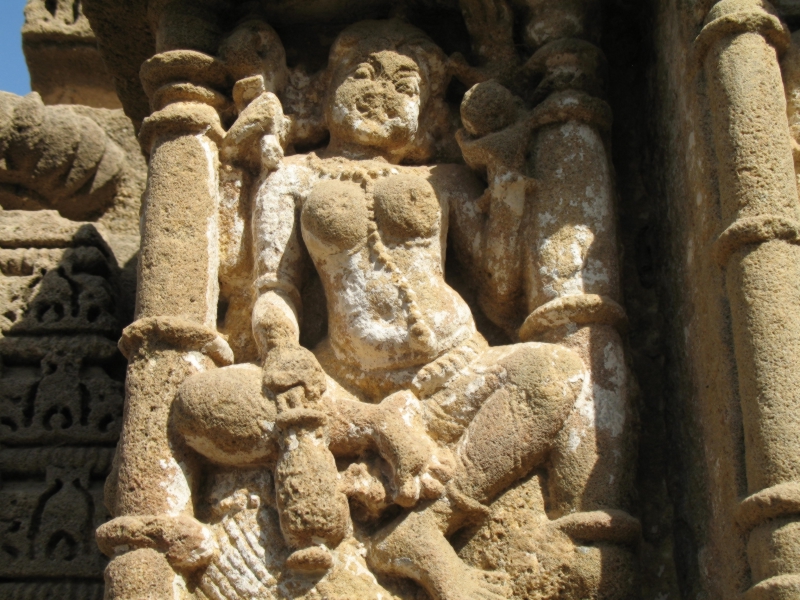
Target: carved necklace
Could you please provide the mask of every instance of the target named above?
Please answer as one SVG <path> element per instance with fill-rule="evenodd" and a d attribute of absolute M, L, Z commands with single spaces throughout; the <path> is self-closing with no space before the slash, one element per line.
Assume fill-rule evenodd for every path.
<path fill-rule="evenodd" d="M 309 166 L 323 178 L 337 179 L 344 181 L 350 180 L 361 185 L 365 192 L 367 200 L 368 230 L 366 245 L 369 251 L 379 265 L 390 275 L 392 283 L 398 290 L 407 309 L 406 319 L 410 345 L 414 350 L 426 353 L 433 353 L 436 349 L 436 335 L 425 319 L 418 303 L 417 296 L 401 269 L 396 265 L 383 241 L 375 218 L 374 205 L 374 184 L 378 179 L 389 176 L 395 169 L 391 167 L 377 168 L 353 167 L 352 162 L 341 159 L 323 160 L 313 155 L 309 155 L 308 160 Z M 352 251 L 359 251 L 361 245 Z"/>

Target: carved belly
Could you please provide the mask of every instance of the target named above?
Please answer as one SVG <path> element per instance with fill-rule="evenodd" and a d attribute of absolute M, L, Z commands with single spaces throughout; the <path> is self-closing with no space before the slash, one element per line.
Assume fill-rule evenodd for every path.
<path fill-rule="evenodd" d="M 414 364 L 432 359 L 441 351 L 442 340 L 438 340 L 426 306 L 419 304 L 418 294 L 430 285 L 429 278 L 442 274 L 440 236 L 442 222 L 441 207 L 433 189 L 422 177 L 406 174 L 395 174 L 377 180 L 365 189 L 353 181 L 325 180 L 316 184 L 304 205 L 302 213 L 303 235 L 310 253 L 322 277 L 329 300 L 329 329 L 334 346 L 366 366 L 372 362 L 381 367 L 394 363 Z M 413 285 L 408 277 L 419 272 L 426 274 Z M 431 291 L 426 289 L 422 296 L 429 297 Z"/>

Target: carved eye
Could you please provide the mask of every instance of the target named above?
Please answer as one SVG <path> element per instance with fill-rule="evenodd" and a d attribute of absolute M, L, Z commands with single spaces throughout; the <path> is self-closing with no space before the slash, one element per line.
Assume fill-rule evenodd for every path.
<path fill-rule="evenodd" d="M 419 95 L 419 89 L 416 80 L 410 78 L 406 78 L 401 80 L 395 84 L 395 87 L 398 92 L 404 94 L 411 96 Z"/>
<path fill-rule="evenodd" d="M 365 64 L 361 64 L 356 70 L 352 76 L 356 79 L 370 79 L 372 74 L 370 67 Z"/>

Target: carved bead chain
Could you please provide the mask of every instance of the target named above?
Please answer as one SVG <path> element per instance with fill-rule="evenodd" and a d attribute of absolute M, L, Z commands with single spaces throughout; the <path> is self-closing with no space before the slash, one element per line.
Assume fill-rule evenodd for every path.
<path fill-rule="evenodd" d="M 323 178 L 339 179 L 343 181 L 350 180 L 361 185 L 365 192 L 367 200 L 368 228 L 367 247 L 378 263 L 391 275 L 393 283 L 400 293 L 402 299 L 407 306 L 407 321 L 411 344 L 414 349 L 420 351 L 430 351 L 435 350 L 436 338 L 435 334 L 426 321 L 418 305 L 417 296 L 400 269 L 395 263 L 382 240 L 375 217 L 374 206 L 374 182 L 381 177 L 387 177 L 391 172 L 390 168 L 380 169 L 350 168 L 338 161 L 330 168 L 328 161 L 309 159 L 312 167 Z"/>

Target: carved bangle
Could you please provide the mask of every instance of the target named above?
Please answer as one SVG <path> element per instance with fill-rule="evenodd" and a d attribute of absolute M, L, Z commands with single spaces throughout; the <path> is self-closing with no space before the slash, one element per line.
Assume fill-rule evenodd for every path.
<path fill-rule="evenodd" d="M 604 324 L 621 327 L 628 321 L 623 308 L 615 301 L 608 297 L 591 294 L 580 294 L 582 295 L 567 296 L 555 299 L 539 307 L 528 316 L 519 331 L 519 338 L 523 341 L 532 341 L 540 334 L 553 328 L 571 323 L 579 325 Z"/>

